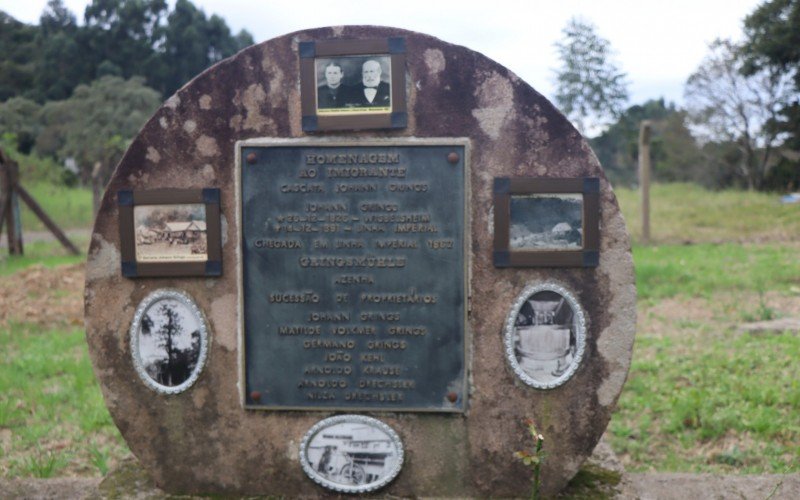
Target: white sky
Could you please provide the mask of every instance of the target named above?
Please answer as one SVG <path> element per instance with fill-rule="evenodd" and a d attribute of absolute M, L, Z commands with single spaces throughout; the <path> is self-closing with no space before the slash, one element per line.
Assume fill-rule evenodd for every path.
<path fill-rule="evenodd" d="M 363 24 L 393 26 L 429 34 L 480 52 L 510 69 L 550 99 L 554 96 L 553 71 L 559 64 L 553 43 L 562 38 L 561 31 L 570 17 L 579 16 L 594 23 L 600 35 L 609 40 L 616 53 L 616 62 L 629 76 L 632 106 L 660 96 L 681 105 L 684 82 L 706 54 L 708 44 L 717 37 L 740 39 L 743 18 L 762 2 L 758 0 L 584 0 L 526 1 L 498 0 L 469 3 L 462 0 L 398 0 L 367 3 L 341 0 L 264 1 L 260 0 L 192 0 L 209 15 L 215 13 L 223 17 L 235 33 L 244 27 L 259 42 L 294 31 L 315 27 L 348 24 Z M 47 0 L 0 0 L 0 8 L 23 22 L 36 23 Z M 64 0 L 65 5 L 81 20 L 88 0 Z"/>

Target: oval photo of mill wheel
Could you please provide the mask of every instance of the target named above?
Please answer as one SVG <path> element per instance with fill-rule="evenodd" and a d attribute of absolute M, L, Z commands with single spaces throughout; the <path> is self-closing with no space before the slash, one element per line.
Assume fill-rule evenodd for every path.
<path fill-rule="evenodd" d="M 506 321 L 505 334 L 506 354 L 511 367 L 519 378 L 530 386 L 541 389 L 550 389 L 560 386 L 570 379 L 577 369 L 583 357 L 585 347 L 586 327 L 586 317 L 574 296 L 564 288 L 556 284 L 544 283 L 527 287 L 515 302 Z"/>
<path fill-rule="evenodd" d="M 322 420 L 308 431 L 301 444 L 300 457 L 302 466 L 306 474 L 314 481 L 324 487 L 334 491 L 349 493 L 360 493 L 374 491 L 388 484 L 397 476 L 402 466 L 404 457 L 403 447 L 399 437 L 390 426 L 374 418 L 358 415 L 341 415 Z"/>
<path fill-rule="evenodd" d="M 156 291 L 148 295 L 138 306 L 130 330 L 131 351 L 135 368 L 144 383 L 156 391 L 166 394 L 175 394 L 186 390 L 197 380 L 204 365 L 208 348 L 208 329 L 203 315 L 190 296 L 181 291 L 164 289 Z"/>

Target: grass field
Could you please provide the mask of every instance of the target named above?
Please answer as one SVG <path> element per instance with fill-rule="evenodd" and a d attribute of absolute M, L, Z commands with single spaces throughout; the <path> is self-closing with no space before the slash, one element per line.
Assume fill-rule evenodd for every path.
<path fill-rule="evenodd" d="M 641 224 L 638 193 L 624 189 L 616 191 L 633 240 L 638 296 L 638 326 L 632 367 L 617 410 L 609 426 L 612 446 L 630 471 L 694 471 L 749 473 L 800 472 L 800 338 L 797 333 L 751 334 L 741 332 L 738 327 L 746 322 L 800 316 L 800 205 L 781 205 L 776 194 L 733 192 L 709 192 L 692 184 L 654 185 L 651 194 L 651 245 L 641 245 Z"/>
<path fill-rule="evenodd" d="M 87 228 L 91 226 L 93 218 L 92 211 L 92 195 L 90 190 L 85 188 L 70 188 L 41 182 L 23 185 L 50 218 L 54 220 L 58 226 L 64 230 L 75 228 Z M 21 199 L 20 201 L 23 234 L 27 231 L 46 231 L 47 229 Z"/>
<path fill-rule="evenodd" d="M 634 192 L 622 190 L 617 193 L 634 239 L 634 255 L 639 293 L 637 338 L 630 376 L 608 429 L 612 445 L 630 471 L 698 471 L 747 473 L 800 471 L 800 338 L 796 333 L 744 334 L 737 327 L 751 321 L 800 315 L 800 206 L 781 206 L 774 195 L 734 192 L 711 193 L 690 185 L 666 185 L 653 188 L 653 246 L 638 245 L 637 198 Z M 43 259 L 49 266 L 81 260 L 64 256 L 54 243 L 26 245 L 26 258 L 0 258 L 0 298 L 9 310 L 0 312 L 0 475 L 6 477 L 76 475 L 99 475 L 129 453 L 107 414 L 91 371 L 81 329 L 80 291 L 81 267 L 30 267 Z M 25 313 L 25 304 L 46 304 Z M 53 213 L 63 210 L 54 199 Z"/>

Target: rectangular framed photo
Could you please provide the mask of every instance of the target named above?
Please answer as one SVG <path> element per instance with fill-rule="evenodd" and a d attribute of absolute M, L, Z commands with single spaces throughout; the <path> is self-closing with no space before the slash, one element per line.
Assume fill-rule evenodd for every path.
<path fill-rule="evenodd" d="M 537 178 L 503 178 L 494 179 L 494 248 L 493 259 L 495 267 L 596 267 L 599 263 L 599 178 L 593 177 L 561 179 Z"/>
<path fill-rule="evenodd" d="M 400 37 L 371 40 L 332 40 L 299 42 L 301 92 L 302 128 L 307 132 L 334 130 L 347 130 L 405 128 L 407 123 L 405 76 L 405 39 Z"/>
<path fill-rule="evenodd" d="M 136 191 L 122 190 L 117 192 L 118 200 L 122 275 L 126 277 L 221 276 L 220 189 L 214 188 L 189 190 L 185 189 L 165 189 Z"/>

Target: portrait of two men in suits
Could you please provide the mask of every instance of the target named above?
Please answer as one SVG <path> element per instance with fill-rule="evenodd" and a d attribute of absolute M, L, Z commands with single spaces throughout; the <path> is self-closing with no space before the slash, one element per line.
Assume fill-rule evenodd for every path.
<path fill-rule="evenodd" d="M 343 56 L 338 58 L 319 58 L 315 60 L 315 66 L 317 78 L 317 110 L 318 114 L 360 112 L 378 112 L 383 113 L 391 111 L 391 60 L 389 56 Z"/>

